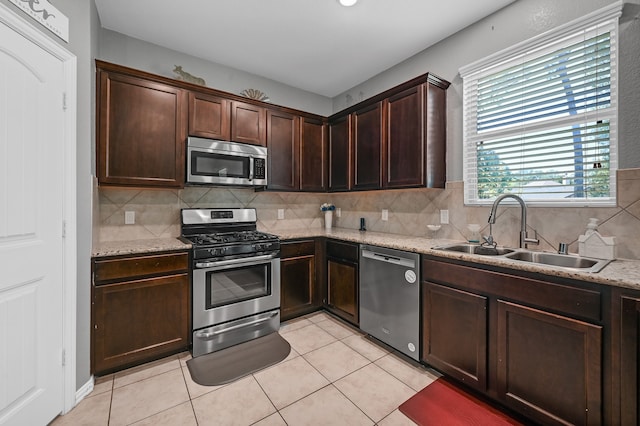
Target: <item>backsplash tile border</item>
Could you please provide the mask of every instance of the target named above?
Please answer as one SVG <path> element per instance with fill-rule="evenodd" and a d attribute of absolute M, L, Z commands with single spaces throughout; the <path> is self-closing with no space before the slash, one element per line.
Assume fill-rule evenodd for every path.
<path fill-rule="evenodd" d="M 171 237 L 179 237 L 179 213 L 181 208 L 202 207 L 256 207 L 259 228 L 271 232 L 304 228 L 320 228 L 325 225 L 320 205 L 327 201 L 341 209 L 341 217 L 334 217 L 334 226 L 349 229 L 359 229 L 360 218 L 365 218 L 367 230 L 423 237 L 433 237 L 426 225 L 440 223 L 439 210 L 449 210 L 449 224 L 445 225 L 435 234 L 439 238 L 466 240 L 469 236 L 468 224 L 480 224 L 483 235 L 488 233 L 488 207 L 463 206 L 464 181 L 448 182 L 445 189 L 418 188 L 414 189 L 336 193 L 297 193 L 256 191 L 252 189 L 187 187 L 183 189 L 96 188 L 94 214 L 99 216 L 98 220 L 94 217 L 94 239 L 96 244 L 100 242 Z M 528 209 L 528 230 L 531 236 L 536 230 L 541 243 L 532 249 L 554 251 L 560 242 L 568 243 L 570 252 L 577 252 L 577 238 L 583 232 L 590 216 L 600 219 L 600 232 L 604 235 L 616 237 L 619 258 L 640 259 L 640 186 L 640 169 L 626 169 L 617 171 L 617 207 L 550 208 L 532 207 Z M 520 215 L 519 208 L 501 208 L 492 232 L 498 244 L 517 247 Z M 135 211 L 136 225 L 124 225 L 124 211 Z M 389 221 L 382 221 L 381 209 L 389 210 Z M 278 209 L 284 209 L 285 220 L 277 220 Z"/>

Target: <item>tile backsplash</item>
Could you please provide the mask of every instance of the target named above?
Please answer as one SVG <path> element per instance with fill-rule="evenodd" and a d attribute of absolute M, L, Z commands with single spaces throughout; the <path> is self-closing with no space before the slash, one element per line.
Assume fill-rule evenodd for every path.
<path fill-rule="evenodd" d="M 434 234 L 427 229 L 427 224 L 440 224 L 440 210 L 449 210 L 449 224 L 444 224 L 436 234 L 438 238 L 465 240 L 471 235 L 466 225 L 473 223 L 480 224 L 482 235 L 488 234 L 488 207 L 468 207 L 463 204 L 463 182 L 448 182 L 446 189 L 414 189 L 323 194 L 319 193 L 256 192 L 252 189 L 188 187 L 180 190 L 131 189 L 102 187 L 98 190 L 96 231 L 94 241 L 114 241 L 179 236 L 179 213 L 181 208 L 198 207 L 256 207 L 259 228 L 268 231 L 304 228 L 322 228 L 325 219 L 320 209 L 321 203 L 330 202 L 341 210 L 341 217 L 333 217 L 335 227 L 359 229 L 360 218 L 365 218 L 367 230 L 428 237 Z M 617 181 L 617 207 L 573 207 L 528 207 L 528 231 L 530 237 L 536 232 L 541 245 L 530 247 L 539 250 L 555 250 L 560 242 L 569 243 L 569 252 L 578 252 L 577 239 L 584 231 L 590 217 L 596 217 L 600 220 L 599 230 L 602 235 L 616 237 L 618 258 L 640 259 L 640 169 L 618 170 Z M 500 206 L 497 219 L 492 232 L 499 245 L 518 246 L 520 213 L 519 207 Z M 124 225 L 125 211 L 135 211 L 135 225 Z M 383 222 L 381 212 L 388 209 L 388 220 Z M 284 210 L 284 220 L 278 220 L 278 209 Z"/>

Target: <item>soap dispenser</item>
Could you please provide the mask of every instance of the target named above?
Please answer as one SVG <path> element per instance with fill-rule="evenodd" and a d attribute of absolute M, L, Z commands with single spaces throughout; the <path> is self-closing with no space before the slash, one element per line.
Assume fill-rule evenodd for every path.
<path fill-rule="evenodd" d="M 578 247 L 580 256 L 604 259 L 615 259 L 616 255 L 616 248 L 615 237 L 602 237 L 598 231 L 598 218 L 590 218 L 584 235 L 580 235 L 578 239 Z"/>
<path fill-rule="evenodd" d="M 590 218 L 588 223 L 587 226 L 587 230 L 586 230 L 584 235 L 587 236 L 593 234 L 593 233 L 598 231 L 598 219 L 596 218 Z"/>

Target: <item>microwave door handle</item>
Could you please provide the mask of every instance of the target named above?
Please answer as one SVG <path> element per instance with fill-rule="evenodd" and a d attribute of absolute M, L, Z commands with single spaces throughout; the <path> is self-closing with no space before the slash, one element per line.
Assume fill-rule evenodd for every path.
<path fill-rule="evenodd" d="M 250 156 L 252 157 L 249 157 L 249 176 L 248 180 L 251 181 L 254 179 L 254 157 Z"/>

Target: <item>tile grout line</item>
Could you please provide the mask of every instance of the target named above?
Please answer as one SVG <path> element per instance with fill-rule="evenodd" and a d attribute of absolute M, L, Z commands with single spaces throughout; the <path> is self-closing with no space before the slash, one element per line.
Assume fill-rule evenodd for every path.
<path fill-rule="evenodd" d="M 255 424 L 267 418 L 276 413 L 277 413 L 283 421 L 287 424 L 283 417 L 280 413 L 280 410 L 276 407 L 274 403 L 266 391 L 261 384 L 256 378 L 254 373 L 252 373 L 251 376 L 255 381 L 263 393 L 267 398 L 274 408 L 275 409 L 275 413 L 272 413 L 266 416 L 265 417 L 254 422 L 251 424 Z M 280 364 L 276 364 L 274 365 L 278 365 Z"/>
<path fill-rule="evenodd" d="M 196 412 L 195 413 L 195 408 L 193 404 L 193 399 L 187 383 L 187 378 L 186 380 L 184 369 L 180 363 L 180 367 L 183 376 L 183 380 L 186 388 L 187 389 L 187 393 L 189 397 L 189 402 L 191 406 L 191 409 L 193 413 L 196 424 L 197 426 L 199 423 L 198 418 Z M 179 361 L 180 362 L 180 358 Z"/>
<path fill-rule="evenodd" d="M 116 389 L 122 389 L 132 385 L 146 381 L 160 376 L 166 374 L 171 373 L 177 369 L 170 369 L 153 375 L 140 380 L 135 381 L 119 387 L 120 388 L 115 388 L 115 380 L 116 378 L 114 373 L 113 379 L 111 399 L 110 405 L 109 416 L 109 423 L 111 422 L 111 418 L 113 405 L 113 400 L 114 394 Z M 130 424 L 138 422 L 149 418 L 153 416 L 174 408 L 182 404 L 187 401 L 183 401 L 175 405 L 167 407 L 156 413 L 151 414 L 146 417 L 136 420 Z M 180 364 L 179 356 L 176 354 L 162 359 L 169 359 L 174 356 L 178 361 L 182 376 L 184 382 L 184 373 Z M 189 401 L 191 401 L 191 397 L 188 388 L 185 381 L 185 388 L 189 397 Z M 144 371 L 143 369 L 138 371 Z M 195 410 L 194 412 L 194 418 L 195 416 Z M 196 424 L 197 422 L 197 416 L 196 418 Z"/>
<path fill-rule="evenodd" d="M 369 365 L 375 363 L 372 361 L 363 354 L 352 348 L 344 343 L 349 348 L 359 354 L 368 361 L 368 363 L 345 375 L 333 381 L 327 377 L 320 371 L 308 360 L 303 356 L 326 347 L 336 342 L 342 342 L 342 340 L 359 335 L 353 331 L 352 335 L 342 338 L 338 338 L 327 331 L 323 329 L 323 330 L 337 340 L 335 341 L 317 348 L 304 354 L 299 354 L 304 360 L 308 364 L 324 378 L 329 381 L 329 384 L 293 402 L 282 408 L 285 408 L 310 396 L 329 386 L 331 386 L 337 390 L 348 401 L 360 411 L 363 415 L 374 423 L 374 425 L 377 423 L 363 411 L 363 409 L 359 406 L 340 390 L 334 383 L 364 368 Z M 317 323 L 311 322 L 315 325 L 321 322 L 327 321 L 329 319 L 326 319 Z"/>
<path fill-rule="evenodd" d="M 314 349 L 303 354 L 298 353 L 302 360 L 313 368 L 319 375 L 327 380 L 328 384 L 307 395 L 292 402 L 283 407 L 283 409 L 304 399 L 331 385 L 352 404 L 369 419 L 376 424 L 357 404 L 346 396 L 334 383 L 372 364 L 376 365 L 375 362 L 390 354 L 387 350 L 385 354 L 373 360 L 372 360 L 356 349 L 343 342 L 346 340 L 354 337 L 362 337 L 365 335 L 342 324 L 342 320 L 338 319 L 332 321 L 339 326 L 349 331 L 349 335 L 343 337 L 339 337 L 329 332 L 319 325 L 324 322 L 334 318 L 330 316 L 322 319 L 316 322 L 309 320 L 310 324 L 291 331 L 301 330 L 312 325 L 318 325 L 318 327 L 332 338 L 331 342 Z M 316 368 L 305 356 L 305 355 L 328 346 L 336 342 L 341 342 L 367 360 L 366 364 L 337 379 L 332 381 Z M 193 402 L 193 398 L 188 386 L 184 368 L 181 361 L 180 354 L 173 355 L 178 363 L 194 417 L 197 425 L 199 423 Z M 108 424 L 111 423 L 115 386 L 116 375 L 114 374 L 111 379 L 111 390 L 109 410 Z M 126 387 L 133 384 L 142 382 L 174 371 L 176 369 L 170 369 L 119 387 L 118 389 Z M 251 374 L 252 377 L 257 383 L 274 408 L 279 417 L 286 423 L 281 413 L 281 409 L 276 408 L 275 405 L 258 380 Z M 135 421 L 140 421 L 174 408 L 186 402 L 185 401 Z M 380 368 L 413 390 L 414 389 L 398 377 L 378 366 Z M 384 419 L 394 412 L 393 410 L 383 418 Z M 264 418 L 257 421 L 264 420 Z"/>
<path fill-rule="evenodd" d="M 115 385 L 115 374 L 113 374 L 111 380 L 111 393 L 109 403 L 109 412 L 107 418 L 107 426 L 110 424 L 111 420 L 111 413 L 113 405 L 113 397 L 115 389 L 114 387 Z"/>

